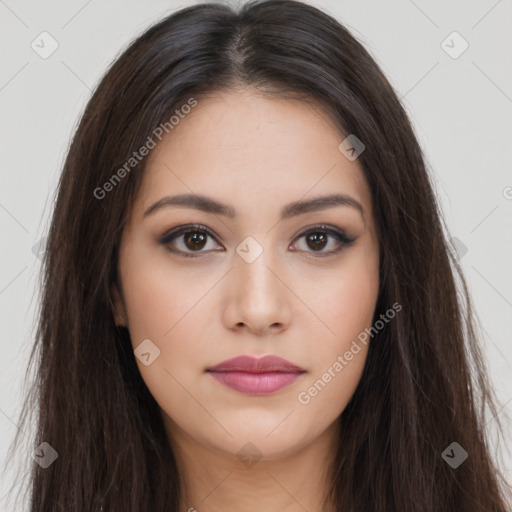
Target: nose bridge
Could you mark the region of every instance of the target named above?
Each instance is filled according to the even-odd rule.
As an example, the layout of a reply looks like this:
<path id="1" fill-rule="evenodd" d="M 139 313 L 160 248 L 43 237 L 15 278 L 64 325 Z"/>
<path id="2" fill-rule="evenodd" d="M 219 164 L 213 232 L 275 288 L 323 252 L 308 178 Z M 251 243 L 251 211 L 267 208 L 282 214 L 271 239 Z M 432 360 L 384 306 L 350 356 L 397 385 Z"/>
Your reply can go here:
<path id="1" fill-rule="evenodd" d="M 235 277 L 240 283 L 243 289 L 244 283 L 247 288 L 247 292 L 258 295 L 268 295 L 264 298 L 268 300 L 277 293 L 275 280 L 277 280 L 268 267 L 272 268 L 275 264 L 275 260 L 270 237 L 258 237 L 248 236 L 240 243 L 236 249 L 237 255 L 235 266 Z"/>
<path id="2" fill-rule="evenodd" d="M 236 324 L 245 323 L 250 329 L 263 330 L 275 324 L 284 324 L 288 322 L 289 305 L 286 296 L 286 287 L 276 275 L 280 272 L 279 258 L 276 257 L 275 248 L 271 247 L 271 237 L 256 238 L 249 236 L 240 243 L 236 250 L 233 272 L 231 274 L 232 283 L 229 284 L 233 293 L 231 297 L 232 302 L 231 306 L 236 313 L 236 320 L 232 318 Z"/>

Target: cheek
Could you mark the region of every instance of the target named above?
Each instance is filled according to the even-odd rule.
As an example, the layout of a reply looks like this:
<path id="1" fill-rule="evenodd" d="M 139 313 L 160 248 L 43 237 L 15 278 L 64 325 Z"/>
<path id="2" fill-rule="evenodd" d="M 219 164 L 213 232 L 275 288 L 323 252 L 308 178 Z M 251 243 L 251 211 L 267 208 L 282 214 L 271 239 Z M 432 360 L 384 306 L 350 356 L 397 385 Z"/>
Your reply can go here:
<path id="1" fill-rule="evenodd" d="M 369 254 L 370 258 L 354 253 L 353 257 L 344 262 L 340 267 L 339 271 L 334 273 L 319 284 L 317 280 L 316 286 L 312 283 L 309 291 L 310 305 L 328 329 L 322 329 L 324 342 L 317 345 L 325 355 L 347 350 L 353 340 L 362 332 L 371 325 L 378 296 L 379 285 L 378 262 L 374 257 L 373 253 Z"/>
<path id="2" fill-rule="evenodd" d="M 140 338 L 161 339 L 168 330 L 177 322 L 180 311 L 180 296 L 175 292 L 176 288 L 171 281 L 161 278 L 155 273 L 141 268 L 138 272 L 127 276 L 123 282 L 130 335 L 132 339 L 132 343 L 136 345 Z"/>
<path id="3" fill-rule="evenodd" d="M 208 320 L 208 315 L 205 309 L 208 301 L 201 301 L 208 288 L 208 283 L 194 279 L 179 270 L 171 270 L 171 265 L 153 259 L 150 263 L 132 260 L 123 277 L 123 283 L 131 342 L 134 349 L 144 340 L 149 339 L 156 349 L 151 345 L 151 350 L 158 355 L 147 365 L 137 357 L 136 362 L 143 380 L 160 407 L 173 416 L 180 416 L 185 411 L 191 411 L 190 396 L 186 390 L 192 368 L 199 373 L 205 352 L 200 341 L 205 338 L 205 324 Z M 202 411 L 198 410 L 194 414 L 200 415 Z"/>
<path id="4" fill-rule="evenodd" d="M 326 425 L 334 421 L 343 411 L 352 397 L 360 381 L 367 355 L 369 338 L 364 331 L 371 326 L 377 291 L 373 286 L 363 286 L 354 279 L 354 286 L 349 286 L 351 280 L 343 281 L 343 286 L 336 289 L 330 296 L 329 307 L 324 309 L 329 327 L 335 333 L 316 340 L 310 359 L 315 362 L 310 369 L 310 374 L 297 393 L 297 400 L 301 407 L 305 407 L 305 413 L 315 418 L 318 424 Z"/>
<path id="5" fill-rule="evenodd" d="M 333 320 L 333 325 L 332 329 L 336 333 L 336 337 L 343 343 L 353 339 L 366 328 L 370 326 L 372 321 L 378 293 L 378 281 L 372 279 L 366 274 L 362 272 L 353 272 L 341 281 L 336 289 L 333 293 L 331 299 L 330 313 Z"/>
<path id="6" fill-rule="evenodd" d="M 334 420 L 342 412 L 350 400 L 360 380 L 368 351 L 368 344 L 371 339 L 365 330 L 371 327 L 378 294 L 379 283 L 378 276 L 378 261 L 373 252 L 369 252 L 361 258 L 361 253 L 347 261 L 335 278 L 325 283 L 322 294 L 315 294 L 313 308 L 322 313 L 321 319 L 330 328 L 319 342 L 317 338 L 310 359 L 315 362 L 310 377 L 301 388 L 297 398 L 300 404 L 310 409 L 312 415 L 325 421 Z"/>
<path id="7" fill-rule="evenodd" d="M 140 337 L 160 340 L 163 345 L 185 324 L 190 323 L 190 318 L 196 314 L 196 309 L 207 292 L 215 284 L 213 278 L 204 273 L 184 270 L 170 260 L 165 253 L 158 251 L 157 255 L 142 250 L 136 253 L 134 250 L 124 264 L 122 276 L 129 328 L 134 345 Z"/>
<path id="8" fill-rule="evenodd" d="M 312 373 L 311 378 L 302 385 L 297 394 L 297 401 L 303 409 L 304 413 L 310 417 L 315 418 L 315 422 L 322 425 L 326 425 L 335 420 L 344 410 L 352 397 L 359 383 L 363 370 L 368 350 L 367 346 L 362 345 L 353 352 L 349 350 L 337 353 L 326 359 L 326 363 L 316 372 Z M 346 357 L 347 353 L 351 353 L 350 360 Z"/>
<path id="9" fill-rule="evenodd" d="M 347 333 L 352 339 L 371 324 L 378 296 L 379 286 L 379 257 L 377 247 L 373 244 L 367 243 L 361 245 L 361 251 L 351 259 L 350 263 L 343 272 L 343 279 L 336 292 L 333 302 L 338 309 L 337 326 L 343 334 Z"/>
<path id="10" fill-rule="evenodd" d="M 176 393 L 181 388 L 172 380 L 171 375 L 179 382 L 183 382 L 191 370 L 191 362 L 200 371 L 207 352 L 209 340 L 206 329 L 212 322 L 211 296 L 207 291 L 212 290 L 218 278 L 200 271 L 195 272 L 185 271 L 170 263 L 165 254 L 151 257 L 142 251 L 133 251 L 121 266 L 121 275 L 131 341 L 135 350 L 143 340 L 149 339 L 157 348 L 158 357 L 148 367 L 137 358 L 137 363 L 142 376 L 155 398 L 163 393 L 168 395 L 171 387 Z"/>

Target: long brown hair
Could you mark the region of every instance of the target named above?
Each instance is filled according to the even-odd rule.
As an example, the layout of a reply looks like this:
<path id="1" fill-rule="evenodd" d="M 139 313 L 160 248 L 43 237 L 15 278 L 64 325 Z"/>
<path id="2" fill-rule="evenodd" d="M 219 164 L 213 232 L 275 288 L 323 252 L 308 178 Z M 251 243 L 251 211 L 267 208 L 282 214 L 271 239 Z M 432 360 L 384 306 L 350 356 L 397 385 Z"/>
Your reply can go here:
<path id="1" fill-rule="evenodd" d="M 235 9 L 222 4 L 206 3 L 185 8 L 161 20 L 136 39 L 108 69 L 87 105 L 73 139 L 61 175 L 43 262 L 39 323 L 29 366 L 37 373 L 19 421 L 26 426 L 32 413 L 36 417 L 37 433 L 34 447 L 45 441 L 58 452 L 58 459 L 46 469 L 32 462 L 30 482 L 31 512 L 82 511 L 177 511 L 180 493 L 178 468 L 164 430 L 159 408 L 139 374 L 127 330 L 114 325 L 112 287 L 117 281 L 118 250 L 122 231 L 144 174 L 144 160 L 114 184 L 108 194 L 97 192 L 173 113 L 189 100 L 244 84 L 270 96 L 296 98 L 319 103 L 340 129 L 340 140 L 352 133 L 366 145 L 359 159 L 370 188 L 380 244 L 380 287 L 375 319 L 397 301 L 404 309 L 372 339 L 363 375 L 354 396 L 339 418 L 341 438 L 331 472 L 330 498 L 339 512 L 505 512 L 507 484 L 492 461 L 484 427 L 486 410 L 497 416 L 497 403 L 486 375 L 468 291 L 448 238 L 420 146 L 396 93 L 368 52 L 339 22 L 312 6 L 293 0 L 252 1 Z M 441 455 L 454 441 L 468 453 L 468 458 L 455 469 Z"/>

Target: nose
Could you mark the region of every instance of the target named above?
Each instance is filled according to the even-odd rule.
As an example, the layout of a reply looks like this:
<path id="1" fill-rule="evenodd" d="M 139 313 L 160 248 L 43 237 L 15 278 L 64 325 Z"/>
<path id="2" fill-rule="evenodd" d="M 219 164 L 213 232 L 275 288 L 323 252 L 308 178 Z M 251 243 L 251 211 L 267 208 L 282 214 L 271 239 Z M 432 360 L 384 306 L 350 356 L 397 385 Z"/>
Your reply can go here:
<path id="1" fill-rule="evenodd" d="M 228 275 L 228 281 L 226 285 L 226 291 L 228 298 L 223 314 L 223 320 L 226 326 L 232 330 L 241 331 L 245 329 L 255 335 L 274 335 L 288 328 L 291 321 L 291 306 L 290 301 L 293 294 L 287 286 L 286 281 L 282 268 L 273 260 L 265 256 L 270 253 L 270 249 L 265 249 L 257 259 L 249 263 L 236 254 L 234 258 L 234 268 Z"/>

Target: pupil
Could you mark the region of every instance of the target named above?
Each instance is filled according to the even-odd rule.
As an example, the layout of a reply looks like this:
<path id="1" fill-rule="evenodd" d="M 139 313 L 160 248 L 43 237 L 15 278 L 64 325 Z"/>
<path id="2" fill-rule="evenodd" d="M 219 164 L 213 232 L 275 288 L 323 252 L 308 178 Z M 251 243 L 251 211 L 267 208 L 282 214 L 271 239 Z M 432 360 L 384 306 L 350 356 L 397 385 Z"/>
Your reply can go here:
<path id="1" fill-rule="evenodd" d="M 190 235 L 185 235 L 186 243 L 187 247 L 190 249 L 200 249 L 203 247 L 205 239 L 206 238 L 204 234 L 200 234 L 197 232 L 190 232 L 194 234 Z M 191 240 L 191 244 L 187 243 Z M 201 242 L 203 242 L 203 245 L 201 245 Z M 196 245 L 199 244 L 199 247 Z"/>
<path id="2" fill-rule="evenodd" d="M 307 236 L 308 240 L 313 242 L 311 243 L 314 245 L 310 245 L 311 248 L 318 249 L 323 249 L 325 246 L 326 242 L 326 238 L 325 234 L 317 233 L 313 233 Z"/>

